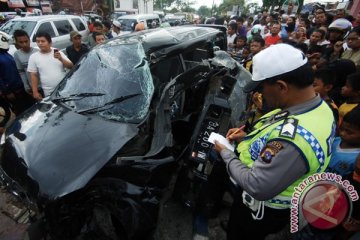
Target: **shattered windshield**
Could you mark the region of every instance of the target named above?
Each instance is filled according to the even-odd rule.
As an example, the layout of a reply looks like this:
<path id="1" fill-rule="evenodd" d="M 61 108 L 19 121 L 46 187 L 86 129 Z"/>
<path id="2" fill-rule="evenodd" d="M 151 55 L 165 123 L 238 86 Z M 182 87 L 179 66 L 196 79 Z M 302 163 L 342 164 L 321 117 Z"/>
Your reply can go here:
<path id="1" fill-rule="evenodd" d="M 87 56 L 81 60 L 80 64 L 62 81 L 56 91 L 52 96 L 52 101 L 59 101 L 67 105 L 77 112 L 84 114 L 96 114 L 106 119 L 124 122 L 139 122 L 144 119 L 148 111 L 154 88 L 153 82 L 148 64 L 142 45 L 138 43 L 122 44 L 104 45 L 89 52 Z M 114 99 L 120 99 L 121 97 L 122 101 L 114 101 Z"/>

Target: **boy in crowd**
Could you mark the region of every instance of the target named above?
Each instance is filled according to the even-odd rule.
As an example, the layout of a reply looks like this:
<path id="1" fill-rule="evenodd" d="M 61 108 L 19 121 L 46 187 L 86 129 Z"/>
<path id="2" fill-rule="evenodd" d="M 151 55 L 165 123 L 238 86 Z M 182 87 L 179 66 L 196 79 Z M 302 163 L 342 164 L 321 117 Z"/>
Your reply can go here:
<path id="1" fill-rule="evenodd" d="M 360 71 L 356 71 L 358 72 L 351 74 L 347 77 L 345 86 L 342 87 L 341 91 L 341 95 L 346 98 L 346 102 L 339 106 L 339 123 L 341 124 L 343 118 L 344 118 L 345 114 L 352 110 L 354 108 L 358 106 L 360 102 L 360 80 L 359 82 L 360 76 Z"/>
<path id="2" fill-rule="evenodd" d="M 21 78 L 23 82 L 25 90 L 27 93 L 32 94 L 30 73 L 27 72 L 27 71 L 28 64 L 30 56 L 34 53 L 39 51 L 35 48 L 30 46 L 30 39 L 26 31 L 22 30 L 15 30 L 13 34 L 13 39 L 14 37 L 15 43 L 19 48 L 14 54 L 14 59 Z"/>
<path id="3" fill-rule="evenodd" d="M 241 59 L 243 50 L 246 45 L 247 39 L 245 36 L 237 36 L 235 42 L 236 40 L 235 49 L 234 47 L 235 54 L 234 52 L 230 53 L 232 57 L 236 59 L 237 60 Z"/>
<path id="4" fill-rule="evenodd" d="M 329 96 L 329 92 L 333 89 L 334 81 L 335 83 L 335 78 L 334 74 L 330 69 L 324 68 L 319 70 L 315 71 L 314 76 L 314 82 L 313 84 L 315 92 L 317 92 L 324 101 L 328 104 L 334 115 L 334 120 L 335 118 L 336 123 L 338 123 L 339 117 L 338 108 L 334 102 Z"/>
<path id="5" fill-rule="evenodd" d="M 307 53 L 306 55 L 308 58 L 313 70 L 317 70 L 318 67 L 317 67 L 320 62 L 322 53 L 322 47 L 318 45 L 311 45 L 307 51 Z"/>
<path id="6" fill-rule="evenodd" d="M 254 56 L 262 50 L 263 50 L 265 46 L 265 42 L 264 39 L 259 36 L 254 36 L 250 44 L 250 49 L 251 53 L 248 57 L 243 64 L 243 65 L 246 69 L 252 73 L 252 60 Z"/>
<path id="7" fill-rule="evenodd" d="M 95 33 L 93 34 L 96 45 L 98 45 L 104 43 L 106 39 L 105 35 L 102 33 Z"/>
<path id="8" fill-rule="evenodd" d="M 101 22 L 94 22 L 93 26 L 93 30 L 92 34 L 89 35 L 89 39 L 88 43 L 90 48 L 96 45 L 97 45 L 95 39 L 95 34 L 97 33 L 101 33 L 102 35 L 103 31 L 103 26 Z"/>
<path id="9" fill-rule="evenodd" d="M 112 24 L 108 21 L 104 21 L 103 24 L 103 32 L 106 38 L 108 39 L 112 39 L 113 37 L 111 29 L 112 28 Z"/>
<path id="10" fill-rule="evenodd" d="M 244 66 L 244 62 L 248 59 L 249 55 L 251 54 L 250 47 L 249 45 L 245 45 L 242 51 L 241 57 L 240 55 L 238 59 L 238 60 L 240 63 L 240 64 Z"/>
<path id="11" fill-rule="evenodd" d="M 332 145 L 333 152 L 328 166 L 327 171 L 336 173 L 342 176 L 352 173 L 355 167 L 355 161 L 357 156 L 360 152 L 360 108 L 358 107 L 352 110 L 345 115 L 342 123 L 339 128 L 339 137 L 336 137 Z"/>

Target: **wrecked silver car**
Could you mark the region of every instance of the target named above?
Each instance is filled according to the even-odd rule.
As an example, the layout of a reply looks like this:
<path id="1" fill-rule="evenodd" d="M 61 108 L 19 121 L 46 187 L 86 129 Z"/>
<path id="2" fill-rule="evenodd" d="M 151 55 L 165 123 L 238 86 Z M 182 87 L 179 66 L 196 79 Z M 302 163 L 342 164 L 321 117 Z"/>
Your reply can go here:
<path id="1" fill-rule="evenodd" d="M 163 29 L 155 29 L 122 36 L 92 49 L 61 82 L 52 94 L 17 118 L 1 137 L 0 180 L 7 190 L 22 200 L 32 223 L 42 226 L 43 236 L 49 236 L 53 239 L 148 239 L 155 230 L 161 204 L 171 192 L 179 170 L 187 162 L 191 162 L 189 170 L 196 172 L 196 176 L 205 180 L 211 169 L 207 160 L 212 145 L 206 140 L 212 131 L 225 133 L 229 127 L 237 123 L 245 107 L 246 97 L 241 90 L 251 76 L 226 53 L 215 49 L 226 49 L 226 34 L 214 28 L 186 26 Z"/>

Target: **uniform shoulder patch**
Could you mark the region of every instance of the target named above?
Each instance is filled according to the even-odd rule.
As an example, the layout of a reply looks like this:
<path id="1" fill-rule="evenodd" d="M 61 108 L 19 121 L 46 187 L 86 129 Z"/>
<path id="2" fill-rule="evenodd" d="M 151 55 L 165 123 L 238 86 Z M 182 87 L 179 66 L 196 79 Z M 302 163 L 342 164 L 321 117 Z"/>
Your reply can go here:
<path id="1" fill-rule="evenodd" d="M 267 143 L 265 147 L 262 150 L 260 156 L 262 160 L 266 163 L 270 163 L 272 159 L 283 147 L 283 146 L 280 142 L 276 141 L 272 141 L 268 143 Z"/>
<path id="2" fill-rule="evenodd" d="M 295 138 L 297 128 L 298 124 L 298 119 L 292 118 L 286 118 L 283 124 L 279 134 L 280 137 L 285 137 L 293 139 Z"/>

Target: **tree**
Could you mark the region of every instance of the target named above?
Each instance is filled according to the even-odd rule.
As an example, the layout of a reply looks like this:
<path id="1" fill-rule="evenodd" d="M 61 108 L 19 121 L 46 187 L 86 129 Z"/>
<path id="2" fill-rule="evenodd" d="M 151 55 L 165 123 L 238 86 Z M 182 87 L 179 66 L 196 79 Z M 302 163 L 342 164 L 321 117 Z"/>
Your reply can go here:
<path id="1" fill-rule="evenodd" d="M 224 0 L 222 4 L 219 5 L 218 10 L 219 11 L 226 14 L 228 12 L 226 11 L 231 11 L 233 8 L 233 6 L 241 6 L 243 7 L 245 5 L 244 0 Z"/>
<path id="2" fill-rule="evenodd" d="M 154 0 L 154 9 L 163 9 L 171 6 L 176 0 Z"/>
<path id="3" fill-rule="evenodd" d="M 185 5 L 185 6 L 181 8 L 181 12 L 195 13 L 193 12 L 197 11 L 193 8 L 189 6 L 191 5 Z"/>
<path id="4" fill-rule="evenodd" d="M 197 12 L 198 14 L 199 15 L 203 17 L 210 17 L 211 15 L 211 9 L 206 6 L 200 6 Z"/>

